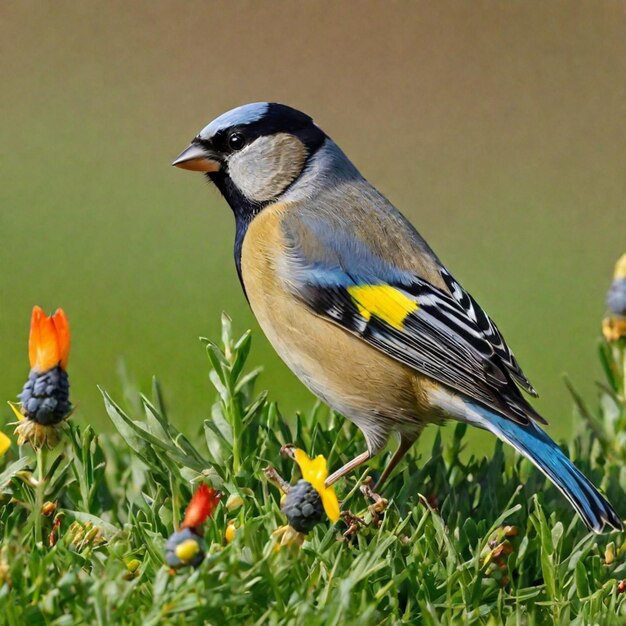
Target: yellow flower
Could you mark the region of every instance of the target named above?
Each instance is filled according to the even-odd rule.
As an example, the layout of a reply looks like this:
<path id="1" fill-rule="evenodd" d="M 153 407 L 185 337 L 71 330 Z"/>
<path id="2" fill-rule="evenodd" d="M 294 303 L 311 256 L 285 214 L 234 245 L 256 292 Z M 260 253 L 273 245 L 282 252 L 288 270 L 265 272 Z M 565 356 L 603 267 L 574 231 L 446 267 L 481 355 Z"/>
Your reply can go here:
<path id="1" fill-rule="evenodd" d="M 299 466 L 304 480 L 310 483 L 320 496 L 325 513 L 332 522 L 338 521 L 340 517 L 340 510 L 338 500 L 333 487 L 326 487 L 324 483 L 328 475 L 328 469 L 326 460 L 323 455 L 319 455 L 312 460 L 302 449 L 295 448 L 294 453 L 294 459 Z"/>
<path id="2" fill-rule="evenodd" d="M 8 450 L 10 448 L 11 442 L 10 438 L 2 432 L 0 430 L 0 457 L 4 455 Z"/>

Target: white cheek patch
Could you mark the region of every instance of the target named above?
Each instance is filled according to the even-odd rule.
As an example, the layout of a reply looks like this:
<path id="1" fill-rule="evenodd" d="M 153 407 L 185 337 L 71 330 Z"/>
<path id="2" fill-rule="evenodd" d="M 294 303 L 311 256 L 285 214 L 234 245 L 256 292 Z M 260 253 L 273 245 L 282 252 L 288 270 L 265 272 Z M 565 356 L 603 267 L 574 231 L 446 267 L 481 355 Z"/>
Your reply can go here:
<path id="1" fill-rule="evenodd" d="M 250 200 L 257 202 L 264 202 L 275 198 L 281 194 L 287 187 L 301 172 L 307 156 L 307 149 L 301 141 L 292 135 L 285 133 L 280 133 L 275 135 L 260 137 L 240 151 L 233 154 L 228 161 L 228 170 L 231 179 L 238 189 Z"/>

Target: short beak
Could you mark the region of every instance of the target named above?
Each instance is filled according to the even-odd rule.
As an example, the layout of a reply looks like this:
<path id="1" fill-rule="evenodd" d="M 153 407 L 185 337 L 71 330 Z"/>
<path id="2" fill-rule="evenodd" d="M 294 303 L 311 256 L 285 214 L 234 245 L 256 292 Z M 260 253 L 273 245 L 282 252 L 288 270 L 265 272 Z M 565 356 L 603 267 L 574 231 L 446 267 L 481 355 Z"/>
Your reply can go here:
<path id="1" fill-rule="evenodd" d="M 188 147 L 173 161 L 172 165 L 182 169 L 204 172 L 215 172 L 219 171 L 221 166 L 219 162 L 212 153 L 201 146 L 193 143 Z"/>

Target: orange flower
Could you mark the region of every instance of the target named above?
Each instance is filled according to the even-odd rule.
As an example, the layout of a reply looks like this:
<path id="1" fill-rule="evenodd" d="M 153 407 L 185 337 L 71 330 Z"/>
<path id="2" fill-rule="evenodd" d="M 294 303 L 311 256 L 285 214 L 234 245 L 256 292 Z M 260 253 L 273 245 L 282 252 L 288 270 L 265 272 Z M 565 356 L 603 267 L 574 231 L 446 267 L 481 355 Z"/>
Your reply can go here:
<path id="1" fill-rule="evenodd" d="M 29 342 L 29 356 L 31 368 L 38 372 L 45 372 L 59 365 L 64 371 L 67 367 L 70 347 L 70 339 L 69 324 L 63 309 L 59 308 L 52 316 L 47 316 L 39 306 L 35 306 L 32 312 Z"/>
<path id="2" fill-rule="evenodd" d="M 196 528 L 202 524 L 213 512 L 221 497 L 221 494 L 211 487 L 205 484 L 201 484 L 193 495 L 187 507 L 181 528 Z"/>
<path id="3" fill-rule="evenodd" d="M 199 566 L 205 558 L 206 547 L 202 534 L 202 524 L 211 516 L 221 497 L 221 493 L 206 484 L 201 484 L 194 493 L 185 512 L 184 520 L 180 528 L 169 536 L 165 546 L 165 559 L 172 571 L 184 566 Z"/>
<path id="4" fill-rule="evenodd" d="M 58 443 L 62 424 L 71 414 L 72 408 L 69 396 L 69 379 L 66 371 L 70 346 L 70 334 L 68 321 L 63 310 L 59 309 L 51 316 L 47 316 L 40 307 L 35 306 L 32 311 L 29 341 L 29 359 L 31 368 L 27 380 L 18 396 L 20 400 L 19 408 L 9 403 L 19 420 L 15 432 L 18 436 L 18 447 L 28 442 L 35 448 L 52 447 Z"/>

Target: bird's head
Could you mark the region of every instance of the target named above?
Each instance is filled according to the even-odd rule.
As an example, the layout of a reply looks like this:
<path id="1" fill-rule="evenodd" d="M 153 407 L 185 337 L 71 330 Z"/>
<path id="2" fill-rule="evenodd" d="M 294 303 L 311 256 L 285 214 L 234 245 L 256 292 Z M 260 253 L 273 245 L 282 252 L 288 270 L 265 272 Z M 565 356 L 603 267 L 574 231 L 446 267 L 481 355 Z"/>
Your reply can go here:
<path id="1" fill-rule="evenodd" d="M 325 141 L 326 136 L 308 115 L 282 104 L 262 102 L 244 105 L 222 114 L 198 133 L 189 146 L 178 156 L 173 165 L 180 168 L 204 173 L 215 183 L 236 213 L 246 209 L 255 212 L 264 205 L 278 198 L 300 177 L 309 159 Z"/>

